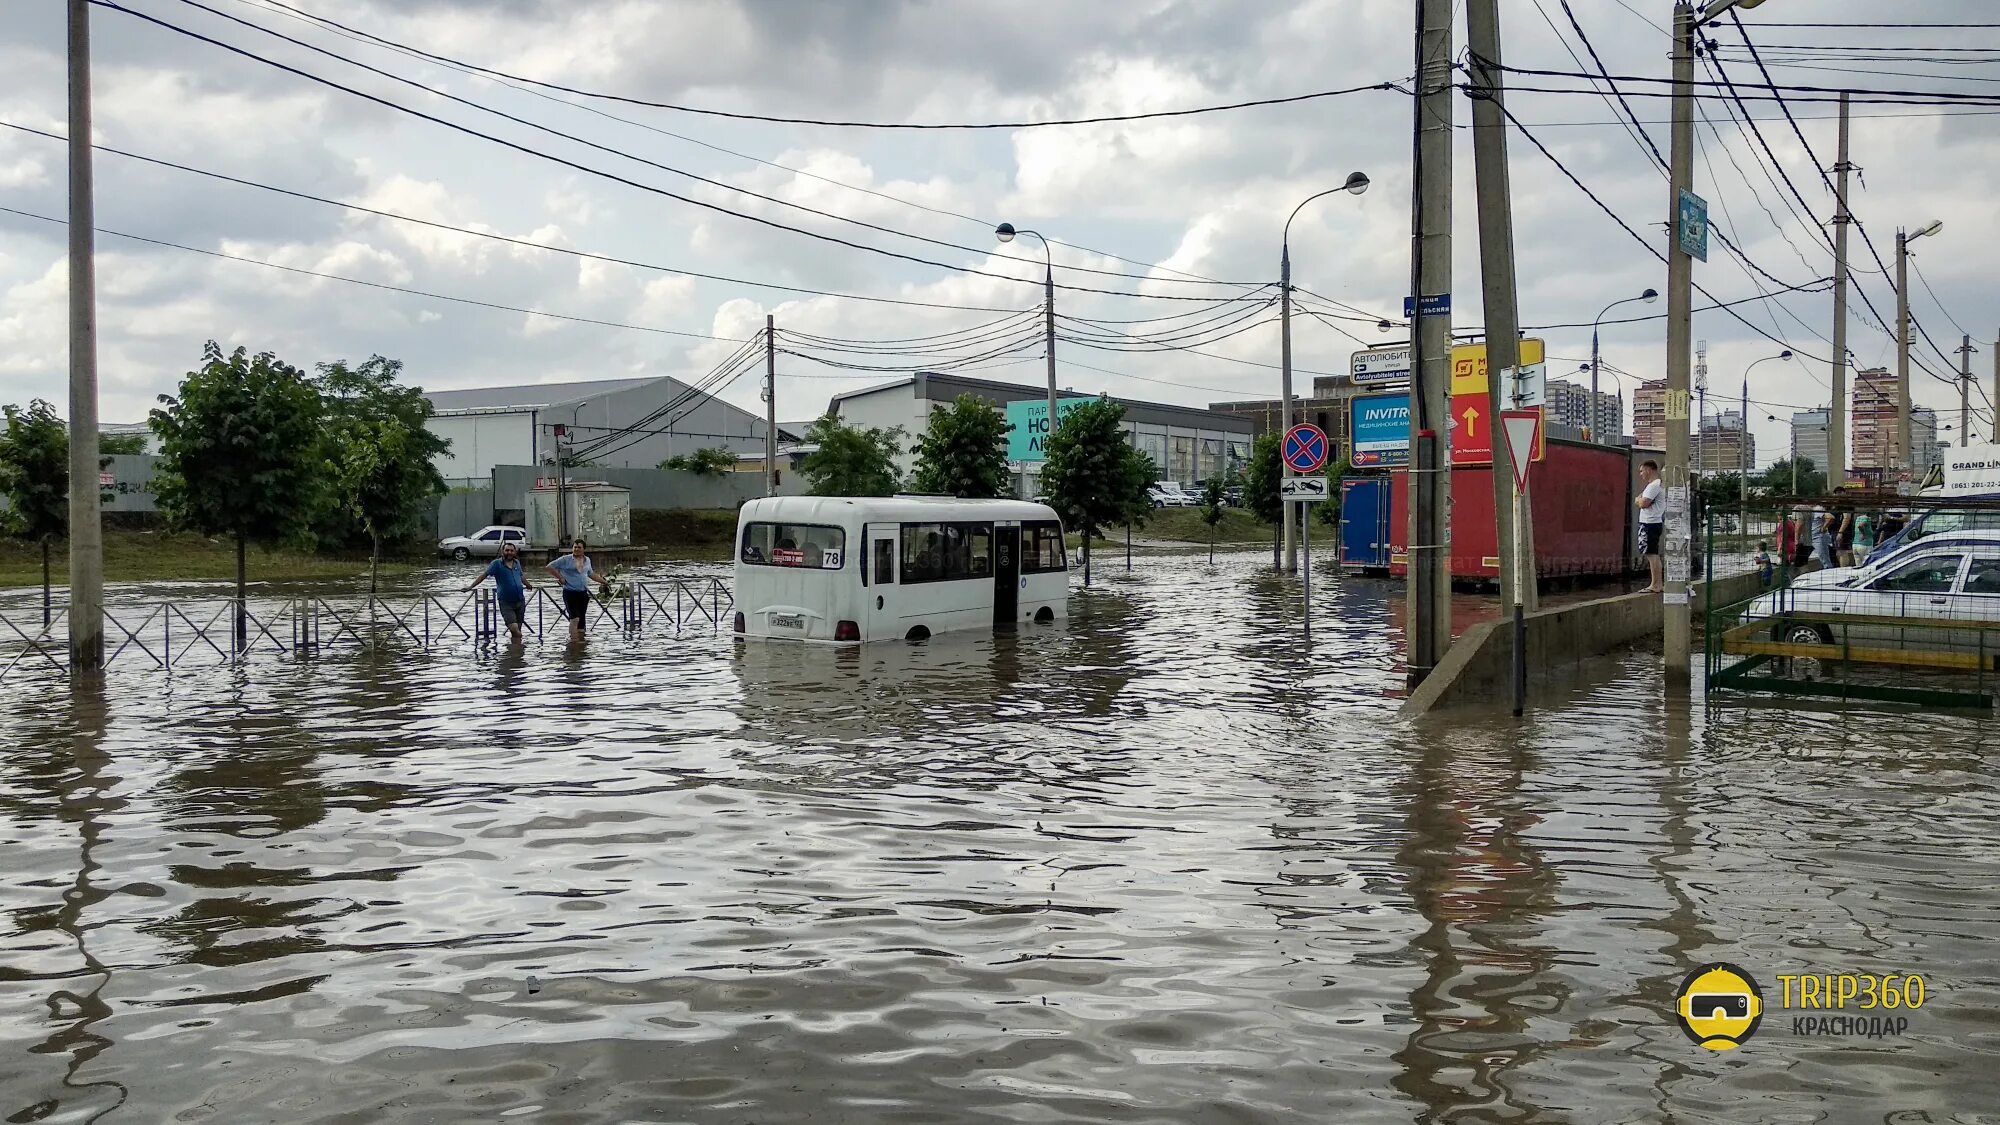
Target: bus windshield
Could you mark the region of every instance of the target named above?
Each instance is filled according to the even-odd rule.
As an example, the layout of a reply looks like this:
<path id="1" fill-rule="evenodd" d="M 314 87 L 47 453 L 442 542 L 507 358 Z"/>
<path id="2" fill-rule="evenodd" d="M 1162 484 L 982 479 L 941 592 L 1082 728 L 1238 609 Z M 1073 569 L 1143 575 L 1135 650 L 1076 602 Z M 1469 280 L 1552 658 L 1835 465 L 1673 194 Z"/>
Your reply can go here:
<path id="1" fill-rule="evenodd" d="M 745 526 L 739 550 L 739 559 L 746 564 L 840 571 L 844 565 L 844 530 L 835 526 L 761 522 L 753 522 Z"/>

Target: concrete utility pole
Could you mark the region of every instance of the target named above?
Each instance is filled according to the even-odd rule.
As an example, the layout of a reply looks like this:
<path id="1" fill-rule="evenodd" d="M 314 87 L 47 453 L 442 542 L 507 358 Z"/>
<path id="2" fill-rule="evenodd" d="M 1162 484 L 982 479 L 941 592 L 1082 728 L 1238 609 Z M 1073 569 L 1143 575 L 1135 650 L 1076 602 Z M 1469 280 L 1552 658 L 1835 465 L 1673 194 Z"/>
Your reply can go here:
<path id="1" fill-rule="evenodd" d="M 763 396 L 766 403 L 767 432 L 765 445 L 764 478 L 764 496 L 774 495 L 779 481 L 779 473 L 776 463 L 777 438 L 775 402 L 775 338 L 774 315 L 767 313 L 766 338 L 766 377 Z"/>
<path id="2" fill-rule="evenodd" d="M 1996 334 L 1993 350 L 1994 364 L 1992 405 L 1993 442 L 2000 445 L 2000 334 Z"/>
<path id="3" fill-rule="evenodd" d="M 1409 684 L 1414 687 L 1432 671 L 1451 644 L 1451 543 L 1450 320 L 1453 113 L 1452 0 L 1418 0 L 1416 19 L 1417 96 L 1414 100 L 1412 299 L 1412 392 L 1406 596 Z M 1425 296 L 1445 297 L 1444 308 L 1426 308 Z"/>
<path id="4" fill-rule="evenodd" d="M 1839 100 L 1835 215 L 1835 262 L 1834 315 L 1832 341 L 1831 399 L 1828 424 L 1828 464 L 1825 477 L 1829 491 L 1844 482 L 1847 462 L 1847 303 L 1849 283 L 1848 234 L 1851 218 L 1847 205 L 1848 178 L 1851 167 L 1849 156 L 1850 123 L 1848 94 L 1842 93 Z"/>
<path id="5" fill-rule="evenodd" d="M 1520 350 L 1509 171 L 1507 153 L 1498 0 L 1467 0 L 1466 12 L 1472 83 L 1473 143 L 1487 357 L 1489 376 L 1488 405 L 1493 451 L 1492 478 L 1500 588 L 1509 608 L 1517 590 L 1524 613 L 1536 608 L 1537 593 L 1534 575 L 1516 576 L 1520 559 L 1533 560 L 1532 517 L 1528 497 L 1520 495 L 1509 466 L 1508 438 L 1499 422 L 1503 411 L 1514 408 L 1514 390 L 1501 373 L 1518 367 Z M 1518 527 L 1514 518 L 1518 506 L 1523 519 Z"/>
<path id="6" fill-rule="evenodd" d="M 1696 12 L 1686 0 L 1675 4 L 1672 50 L 1672 94 L 1669 219 L 1667 226 L 1668 282 L 1664 481 L 1668 500 L 1664 531 L 1663 658 L 1667 690 L 1686 690 L 1691 669 L 1688 579 L 1689 568 L 1689 424 L 1692 317 L 1692 256 L 1681 246 L 1681 199 L 1692 190 L 1692 111 L 1693 49 L 1697 25 Z"/>
<path id="7" fill-rule="evenodd" d="M 99 482 L 99 435 L 94 274 L 94 205 L 88 0 L 69 0 L 67 7 L 68 47 L 69 244 L 70 380 L 69 419 L 69 590 L 68 595 L 69 665 L 73 675 L 97 675 L 104 664 L 102 543 Z"/>
<path id="8" fill-rule="evenodd" d="M 1962 336 L 1961 348 L 1957 350 L 1961 358 L 1961 364 L 1959 385 L 1960 397 L 1959 446 L 1963 446 L 1972 444 L 1972 433 L 1970 419 L 1969 394 L 1971 383 L 1970 356 L 1976 350 L 1970 343 L 1970 338 L 1969 334 Z"/>

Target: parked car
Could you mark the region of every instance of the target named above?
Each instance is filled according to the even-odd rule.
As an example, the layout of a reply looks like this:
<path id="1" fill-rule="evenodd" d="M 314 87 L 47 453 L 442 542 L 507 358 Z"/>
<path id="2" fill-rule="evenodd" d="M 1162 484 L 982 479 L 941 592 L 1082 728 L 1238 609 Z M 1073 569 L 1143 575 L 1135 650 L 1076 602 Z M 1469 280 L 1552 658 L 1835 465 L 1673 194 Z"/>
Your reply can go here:
<path id="1" fill-rule="evenodd" d="M 2000 653 L 2000 632 L 1943 628 L 1911 628 L 1898 622 L 2000 622 L 2000 530 L 1969 530 L 1927 537 L 1863 566 L 1814 571 L 1798 576 L 1788 588 L 1765 594 L 1754 601 L 1746 613 L 1751 619 L 1777 618 L 1772 639 L 1789 644 L 1861 645 L 1931 651 Z M 1801 620 L 1784 620 L 1789 613 L 1801 614 Z"/>
<path id="2" fill-rule="evenodd" d="M 1947 533 L 1976 530 L 2000 530 L 2000 509 L 1936 508 L 1912 516 L 1901 530 L 1880 542 L 1870 553 L 1866 561 L 1872 563 L 1885 558 L 1909 544 Z M 1874 516 L 1878 526 L 1888 513 Z"/>
<path id="3" fill-rule="evenodd" d="M 490 525 L 471 535 L 449 537 L 439 541 L 437 549 L 440 557 L 448 557 L 457 561 L 466 561 L 473 558 L 491 558 L 499 556 L 503 543 L 509 542 L 524 547 L 527 541 L 527 534 L 524 528 L 508 525 Z"/>
<path id="4" fill-rule="evenodd" d="M 1195 507 L 1200 505 L 1200 499 L 1184 492 L 1176 482 L 1166 481 L 1158 481 L 1148 488 L 1148 495 L 1156 509 L 1171 507 Z"/>

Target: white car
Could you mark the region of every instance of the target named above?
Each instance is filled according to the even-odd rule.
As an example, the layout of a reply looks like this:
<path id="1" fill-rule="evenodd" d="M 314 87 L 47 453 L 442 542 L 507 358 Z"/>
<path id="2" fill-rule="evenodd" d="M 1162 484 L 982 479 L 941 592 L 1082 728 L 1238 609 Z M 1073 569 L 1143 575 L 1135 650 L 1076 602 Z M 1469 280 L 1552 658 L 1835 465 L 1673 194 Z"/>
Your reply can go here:
<path id="1" fill-rule="evenodd" d="M 439 541 L 437 548 L 440 557 L 448 557 L 460 562 L 475 558 L 498 558 L 504 543 L 511 542 L 518 547 L 526 547 L 527 534 L 524 528 L 508 525 L 490 525 L 471 535 L 449 537 Z"/>
<path id="2" fill-rule="evenodd" d="M 1899 621 L 2000 623 L 2000 530 L 1967 530 L 1924 538 L 1865 566 L 1820 570 L 1798 576 L 1788 588 L 1766 594 L 1753 601 L 1746 614 L 1749 619 L 1775 619 L 1772 638 L 1784 643 L 1864 646 L 1954 652 L 1988 652 L 2000 656 L 2000 630 L 1965 628 L 1910 628 Z M 1800 614 L 1799 620 L 1786 620 L 1788 614 Z"/>
<path id="3" fill-rule="evenodd" d="M 1200 507 L 1200 499 L 1184 492 L 1176 482 L 1161 481 L 1149 486 L 1148 495 L 1155 508 L 1180 507 Z"/>

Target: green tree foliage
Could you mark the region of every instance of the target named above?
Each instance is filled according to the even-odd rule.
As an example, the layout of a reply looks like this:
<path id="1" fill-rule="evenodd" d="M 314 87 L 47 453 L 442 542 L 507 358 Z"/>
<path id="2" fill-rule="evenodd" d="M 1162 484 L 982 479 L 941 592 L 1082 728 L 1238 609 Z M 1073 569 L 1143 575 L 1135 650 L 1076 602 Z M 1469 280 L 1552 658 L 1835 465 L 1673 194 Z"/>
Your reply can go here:
<path id="1" fill-rule="evenodd" d="M 815 421 L 807 431 L 806 442 L 818 448 L 802 460 L 798 469 L 808 482 L 810 494 L 821 496 L 886 496 L 894 494 L 900 485 L 896 459 L 904 435 L 900 427 L 888 429 L 849 427 L 834 414 L 830 413 Z"/>
<path id="2" fill-rule="evenodd" d="M 50 577 L 50 552 L 53 541 L 66 535 L 68 522 L 69 447 L 66 427 L 48 402 L 34 399 L 26 409 L 11 404 L 4 407 L 5 427 L 0 433 L 0 493 L 8 500 L 8 509 L 0 514 L 0 530 L 25 541 L 39 542 L 42 557 L 44 628 L 51 622 Z"/>
<path id="3" fill-rule="evenodd" d="M 99 451 L 102 456 L 125 455 L 142 455 L 146 453 L 146 446 L 144 434 L 128 433 L 99 433 Z"/>
<path id="4" fill-rule="evenodd" d="M 1221 478 L 1210 478 L 1204 489 L 1201 515 L 1202 521 L 1210 528 L 1209 563 L 1213 562 L 1216 529 L 1223 518 L 1224 486 Z"/>
<path id="5" fill-rule="evenodd" d="M 1261 521 L 1274 524 L 1282 520 L 1282 506 L 1278 493 L 1283 469 L 1281 459 L 1281 436 L 1275 433 L 1265 433 L 1255 438 L 1250 458 L 1244 472 L 1244 504 Z"/>
<path id="6" fill-rule="evenodd" d="M 690 454 L 672 457 L 660 462 L 658 469 L 684 471 L 703 477 L 720 477 L 732 471 L 738 460 L 736 453 L 724 448 L 712 447 L 698 449 Z"/>
<path id="7" fill-rule="evenodd" d="M 1047 445 L 1047 458 L 1041 479 L 1044 495 L 1066 524 L 1084 534 L 1085 584 L 1090 582 L 1090 540 L 1106 527 L 1122 524 L 1143 524 L 1152 507 L 1146 491 L 1156 475 L 1151 459 L 1131 446 L 1123 429 L 1124 406 L 1101 397 L 1095 401 L 1073 409 L 1061 419 Z"/>
<path id="8" fill-rule="evenodd" d="M 1352 471 L 1352 464 L 1345 458 L 1335 461 L 1330 459 L 1322 472 L 1327 481 L 1327 499 L 1314 505 L 1316 518 L 1323 526 L 1338 527 L 1341 511 L 1341 483 Z"/>
<path id="9" fill-rule="evenodd" d="M 1808 496 L 1822 495 L 1826 490 L 1826 474 L 1809 458 L 1797 458 L 1797 485 L 1794 489 L 1793 461 L 1789 458 L 1782 458 L 1751 479 L 1753 487 L 1761 486 L 1769 494 L 1781 496 L 1797 495 Z"/>
<path id="10" fill-rule="evenodd" d="M 433 409 L 419 388 L 400 385 L 401 362 L 377 355 L 354 368 L 341 361 L 319 365 L 316 385 L 324 417 L 320 450 L 325 467 L 324 504 L 315 521 L 314 536 L 321 541 L 345 542 L 364 536 L 370 547 L 370 589 L 373 593 L 384 540 L 411 538 L 428 527 L 433 501 L 446 490 L 433 460 L 449 450 L 449 442 L 425 428 Z"/>
<path id="11" fill-rule="evenodd" d="M 912 487 L 917 491 L 969 498 L 995 498 L 1011 493 L 1011 478 L 1006 454 L 1009 426 L 1000 410 L 989 402 L 971 394 L 962 394 L 949 406 L 932 411 L 926 431 L 918 437 Z"/>
<path id="12" fill-rule="evenodd" d="M 233 538 L 237 557 L 238 641 L 247 634 L 243 609 L 245 544 L 253 542 L 266 545 L 310 539 L 310 523 L 322 505 L 322 405 L 320 393 L 301 371 L 264 352 L 252 357 L 241 347 L 226 355 L 210 340 L 201 367 L 187 374 L 176 396 L 159 396 L 163 407 L 152 410 L 149 421 L 161 441 L 161 458 L 153 483 L 158 506 L 172 523 L 207 535 Z"/>

